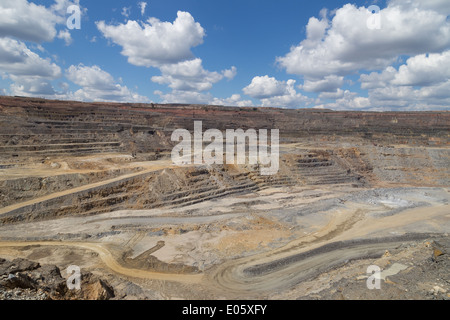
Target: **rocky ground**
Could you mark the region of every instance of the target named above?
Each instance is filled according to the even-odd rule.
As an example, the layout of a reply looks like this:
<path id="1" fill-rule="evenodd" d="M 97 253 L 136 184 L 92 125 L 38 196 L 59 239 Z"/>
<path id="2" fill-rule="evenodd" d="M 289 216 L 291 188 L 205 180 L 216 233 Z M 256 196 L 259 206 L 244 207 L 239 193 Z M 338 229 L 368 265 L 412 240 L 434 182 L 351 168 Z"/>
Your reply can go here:
<path id="1" fill-rule="evenodd" d="M 25 259 L 18 258 L 10 261 L 0 258 L 0 300 L 108 300 L 114 297 L 114 289 L 105 281 L 90 273 L 81 273 L 81 281 L 80 290 L 74 289 L 69 289 L 67 282 L 68 280 L 62 276 L 59 268 L 54 265 L 41 265 L 37 262 L 33 262 Z"/>
<path id="2" fill-rule="evenodd" d="M 313 290 L 314 292 L 304 296 L 294 296 L 299 293 L 294 288 L 289 296 L 294 299 L 349 300 L 363 299 L 374 300 L 450 300 L 450 238 L 446 236 L 435 239 L 405 243 L 390 251 L 386 251 L 379 259 L 365 259 L 357 261 L 352 261 L 341 267 L 321 275 L 308 283 L 317 285 L 321 282 L 323 287 L 319 287 Z M 380 288 L 369 289 L 367 285 L 368 279 L 373 273 L 367 273 L 367 268 L 373 265 L 380 267 L 381 271 Z M 325 280 L 329 279 L 328 285 Z"/>
<path id="3" fill-rule="evenodd" d="M 272 299 L 331 300 L 353 300 L 357 299 L 380 300 L 450 300 L 450 240 L 448 236 L 444 236 L 418 241 L 406 242 L 391 250 L 386 250 L 380 257 L 372 259 L 363 259 L 345 262 L 343 265 L 321 273 L 317 276 L 307 279 L 282 293 L 272 294 L 265 298 Z M 120 277 L 111 275 L 104 275 L 109 280 L 101 279 L 91 273 L 82 273 L 81 290 L 69 290 L 67 286 L 67 276 L 63 277 L 58 266 L 44 265 L 24 259 L 17 258 L 12 261 L 0 259 L 0 300 L 64 300 L 83 299 L 96 300 L 119 299 L 165 299 L 161 292 L 145 289 L 144 283 L 137 284 Z M 368 266 L 377 266 L 381 269 L 379 289 L 369 289 L 367 283 L 369 278 L 372 274 L 367 272 Z"/>

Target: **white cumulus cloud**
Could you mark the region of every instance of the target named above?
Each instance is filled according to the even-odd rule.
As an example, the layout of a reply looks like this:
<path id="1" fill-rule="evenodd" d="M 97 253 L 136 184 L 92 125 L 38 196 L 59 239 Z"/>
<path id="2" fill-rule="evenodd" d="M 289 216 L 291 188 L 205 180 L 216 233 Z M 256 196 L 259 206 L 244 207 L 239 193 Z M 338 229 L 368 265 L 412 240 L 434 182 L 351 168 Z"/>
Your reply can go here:
<path id="1" fill-rule="evenodd" d="M 202 60 L 198 58 L 195 59 L 181 62 L 174 64 L 161 65 L 160 69 L 163 75 L 151 77 L 153 82 L 161 84 L 168 84 L 171 89 L 183 91 L 203 91 L 210 90 L 214 84 L 222 80 L 224 76 L 217 72 L 211 72 L 203 69 L 202 64 Z"/>
<path id="2" fill-rule="evenodd" d="M 145 2 L 139 2 L 138 5 L 139 6 L 141 11 L 141 15 L 144 16 L 147 5 L 147 3 Z"/>
<path id="3" fill-rule="evenodd" d="M 191 14 L 187 12 L 178 11 L 177 17 L 173 23 L 169 22 L 163 22 L 156 18 L 149 18 L 146 23 L 130 20 L 126 24 L 108 25 L 103 20 L 96 23 L 98 28 L 104 36 L 123 48 L 122 54 L 128 58 L 129 63 L 137 66 L 154 67 L 158 67 L 165 64 L 171 64 L 194 58 L 190 48 L 197 46 L 202 43 L 205 32 L 201 25 L 195 21 Z"/>
<path id="4" fill-rule="evenodd" d="M 214 99 L 210 93 L 203 93 L 188 91 L 180 91 L 174 90 L 171 92 L 166 94 L 158 90 L 154 92 L 155 95 L 159 95 L 161 99 L 161 103 L 169 103 L 192 104 L 207 104 Z"/>
<path id="5" fill-rule="evenodd" d="M 128 18 L 131 12 L 131 7 L 123 7 L 121 13 L 124 17 Z"/>
<path id="6" fill-rule="evenodd" d="M 33 52 L 22 42 L 8 38 L 0 38 L 0 68 L 2 71 L 15 76 L 37 76 L 45 78 L 53 79 L 61 76 L 61 71 L 59 67 L 48 59 L 43 59 L 37 54 Z"/>
<path id="7" fill-rule="evenodd" d="M 126 23 L 115 25 L 108 25 L 103 20 L 96 23 L 98 28 L 107 39 L 122 47 L 122 55 L 127 57 L 129 63 L 137 66 L 158 68 L 162 74 L 151 77 L 152 82 L 162 85 L 166 85 L 173 91 L 169 93 L 157 92 L 163 101 L 181 103 L 183 98 L 188 103 L 208 103 L 213 99 L 210 94 L 201 93 L 211 89 L 213 85 L 225 78 L 231 81 L 236 75 L 238 69 L 234 66 L 221 72 L 205 70 L 202 65 L 203 61 L 192 54 L 191 49 L 203 43 L 205 31 L 189 12 L 178 11 L 176 19 L 172 22 L 165 22 L 155 18 L 149 18 L 146 22 L 130 20 Z M 145 13 L 146 3 L 138 3 L 142 10 L 141 14 Z"/>
<path id="8" fill-rule="evenodd" d="M 400 66 L 398 70 L 391 66 L 379 72 L 373 72 L 369 74 L 363 74 L 360 76 L 361 88 L 369 90 L 370 101 L 374 107 L 392 107 L 405 110 L 409 108 L 412 110 L 419 110 L 421 106 L 425 109 L 432 109 L 430 108 L 442 109 L 450 105 L 450 49 L 442 53 L 417 55 L 409 58 L 406 63 Z"/>
<path id="9" fill-rule="evenodd" d="M 55 0 L 54 4 L 48 8 L 42 5 L 38 5 L 32 2 L 25 0 L 2 0 L 0 3 L 0 37 L 14 37 L 24 41 L 30 41 L 39 43 L 52 41 L 58 34 L 56 26 L 62 25 L 65 28 L 66 20 L 66 10 L 71 5 L 79 5 L 79 0 L 70 1 L 68 0 Z M 82 13 L 87 11 L 83 8 L 80 8 Z"/>
<path id="10" fill-rule="evenodd" d="M 222 73 L 226 79 L 230 80 L 234 79 L 237 74 L 237 68 L 234 66 L 232 66 L 231 69 L 224 70 Z"/>
<path id="11" fill-rule="evenodd" d="M 68 68 L 65 77 L 82 88 L 75 92 L 73 95 L 77 100 L 88 101 L 106 101 L 129 102 L 149 102 L 148 97 L 141 96 L 124 86 L 117 83 L 112 75 L 97 66 L 84 66 L 82 63 L 77 66 L 73 65 Z"/>
<path id="12" fill-rule="evenodd" d="M 335 110 L 373 110 L 370 99 L 365 97 L 360 97 L 357 93 L 349 91 L 350 90 L 346 90 L 340 93 L 340 97 L 335 100 L 337 101 L 328 104 L 316 105 L 315 108 L 323 108 Z"/>
<path id="13" fill-rule="evenodd" d="M 400 67 L 391 83 L 395 85 L 420 86 L 427 86 L 443 82 L 450 79 L 450 49 L 440 54 L 424 54 L 415 56 L 408 59 L 406 63 Z"/>
<path id="14" fill-rule="evenodd" d="M 295 91 L 295 80 L 291 79 L 287 81 L 280 81 L 272 77 L 266 76 L 257 76 L 253 78 L 251 84 L 244 88 L 243 92 L 253 98 L 260 100 L 263 107 L 272 107 L 295 108 L 303 107 L 310 104 L 313 100 Z"/>
<path id="15" fill-rule="evenodd" d="M 281 96 L 287 94 L 289 85 L 286 81 L 279 81 L 273 77 L 270 77 L 267 75 L 263 76 L 257 76 L 253 78 L 251 83 L 246 87 L 243 90 L 244 93 L 252 97 L 257 99 L 261 99 L 270 98 L 276 96 Z M 292 80 L 288 80 L 291 81 L 296 81 Z"/>
<path id="16" fill-rule="evenodd" d="M 72 43 L 72 40 L 70 32 L 67 30 L 60 30 L 58 34 L 57 38 L 64 40 L 64 41 L 67 47 L 69 45 Z"/>
<path id="17" fill-rule="evenodd" d="M 41 42 L 53 40 L 57 33 L 55 26 L 57 22 L 58 18 L 53 12 L 44 6 L 35 4 L 24 0 L 2 0 L 0 3 L 0 36 L 12 36 L 22 40 L 32 41 L 40 43 Z"/>
<path id="18" fill-rule="evenodd" d="M 62 76 L 61 69 L 49 59 L 45 59 L 41 57 L 36 53 L 30 50 L 23 42 L 9 38 L 0 38 L 0 69 L 5 77 L 13 81 L 10 89 L 12 95 L 30 96 L 34 95 L 43 96 L 51 95 L 56 93 L 51 84 L 51 81 Z"/>
<path id="19" fill-rule="evenodd" d="M 223 99 L 219 98 L 215 98 L 209 103 L 213 105 L 231 106 L 246 107 L 253 106 L 253 102 L 250 100 L 242 100 L 242 99 L 241 95 L 237 94 L 233 94 L 231 97 Z"/>
<path id="20" fill-rule="evenodd" d="M 305 80 L 304 84 L 300 87 L 304 90 L 310 92 L 336 92 L 344 83 L 344 77 L 342 76 L 330 75 L 331 76 L 327 76 L 320 80 Z"/>
<path id="21" fill-rule="evenodd" d="M 282 57 L 277 58 L 277 63 L 289 73 L 317 79 L 333 74 L 342 76 L 361 70 L 374 70 L 386 67 L 396 60 L 399 55 L 415 55 L 429 52 L 436 53 L 450 47 L 450 23 L 445 12 L 436 9 L 439 4 L 443 6 L 444 1 L 435 1 L 435 5 L 425 5 L 423 0 L 418 2 L 422 4 L 421 11 L 411 5 L 405 5 L 405 1 L 393 1 L 388 3 L 388 6 L 380 11 L 381 21 L 381 30 L 370 30 L 367 26 L 367 20 L 371 14 L 366 8 L 347 4 L 337 10 L 332 20 L 311 18 L 307 27 L 307 39 L 303 40 L 299 45 L 292 47 L 289 53 Z"/>
<path id="22" fill-rule="evenodd" d="M 162 65 L 160 68 L 162 75 L 152 77 L 152 81 L 159 84 L 166 84 L 174 90 L 183 91 L 198 91 L 198 92 L 210 90 L 214 84 L 220 81 L 225 77 L 232 78 L 237 72 L 235 67 L 229 70 L 224 70 L 222 73 L 206 71 L 202 66 L 202 61 L 199 57 L 195 59 L 181 62 L 174 64 L 170 64 Z"/>

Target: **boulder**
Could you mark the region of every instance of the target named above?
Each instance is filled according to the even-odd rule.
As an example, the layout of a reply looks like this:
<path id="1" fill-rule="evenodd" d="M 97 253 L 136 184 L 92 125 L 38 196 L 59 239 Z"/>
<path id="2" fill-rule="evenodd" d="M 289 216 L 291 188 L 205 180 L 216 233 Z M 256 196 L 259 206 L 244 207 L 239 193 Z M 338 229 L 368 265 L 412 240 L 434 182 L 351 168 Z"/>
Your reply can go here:
<path id="1" fill-rule="evenodd" d="M 0 286 L 1 286 L 8 289 L 14 289 L 18 288 L 23 289 L 36 289 L 37 287 L 37 283 L 31 278 L 27 275 L 23 273 L 21 273 L 11 274 L 13 273 L 9 274 L 7 279 L 0 281 Z"/>
<path id="2" fill-rule="evenodd" d="M 446 248 L 441 244 L 435 241 L 433 241 L 432 246 L 433 251 L 432 255 L 432 259 L 434 262 L 438 262 L 439 258 L 445 254 L 446 254 Z"/>
<path id="3" fill-rule="evenodd" d="M 36 269 L 40 267 L 40 263 L 30 261 L 25 259 L 18 258 L 11 261 L 9 261 L 4 259 L 0 259 L 0 276 L 18 272 L 31 271 Z"/>
<path id="4" fill-rule="evenodd" d="M 46 265 L 42 266 L 38 263 L 22 259 L 17 259 L 10 261 L 0 258 L 0 294 L 0 299 L 15 299 L 19 296 L 13 293 L 17 291 L 21 293 L 26 289 L 26 296 L 31 299 L 70 300 L 108 300 L 115 297 L 114 290 L 107 282 L 89 272 L 81 274 L 81 290 L 70 290 L 67 285 L 66 279 L 62 277 L 60 270 L 57 266 L 51 265 Z"/>

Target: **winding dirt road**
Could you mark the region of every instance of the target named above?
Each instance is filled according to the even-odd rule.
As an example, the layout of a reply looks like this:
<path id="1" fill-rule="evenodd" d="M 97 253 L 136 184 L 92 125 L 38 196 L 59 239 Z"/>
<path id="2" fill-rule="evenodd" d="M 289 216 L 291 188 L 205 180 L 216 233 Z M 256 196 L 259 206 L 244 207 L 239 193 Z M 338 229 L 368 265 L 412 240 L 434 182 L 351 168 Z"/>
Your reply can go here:
<path id="1" fill-rule="evenodd" d="M 232 262 L 221 266 L 212 275 L 210 279 L 219 286 L 221 290 L 231 292 L 236 294 L 255 293 L 271 293 L 292 287 L 304 280 L 311 278 L 331 269 L 342 265 L 351 260 L 363 259 L 378 258 L 387 250 L 391 250 L 408 241 L 427 239 L 432 235 L 426 234 L 412 234 L 400 237 L 373 239 L 365 239 L 356 241 L 334 242 L 309 251 L 291 255 L 287 257 L 260 264 L 256 261 L 238 262 Z"/>
<path id="2" fill-rule="evenodd" d="M 230 261 L 216 267 L 208 276 L 210 281 L 219 286 L 222 291 L 227 291 L 235 294 L 255 292 L 265 293 L 284 290 L 293 286 L 304 280 L 341 265 L 348 261 L 369 258 L 378 258 L 386 251 L 397 247 L 402 243 L 430 238 L 436 235 L 419 231 L 396 236 L 372 236 L 389 228 L 396 228 L 424 221 L 430 221 L 434 218 L 448 216 L 448 206 L 440 204 L 432 207 L 414 208 L 405 210 L 393 216 L 374 219 L 366 216 L 366 212 L 357 209 L 350 213 L 343 212 L 335 217 L 324 227 L 312 235 L 297 239 L 280 248 L 259 254 Z"/>
<path id="3" fill-rule="evenodd" d="M 58 198 L 85 191 L 103 186 L 112 183 L 128 179 L 160 170 L 176 167 L 170 163 L 166 160 L 161 160 L 159 161 L 155 161 L 153 165 L 150 168 L 128 174 L 123 175 L 110 179 L 101 181 L 62 191 L 52 193 L 48 195 L 36 198 L 4 207 L 0 208 L 0 217 L 10 212 L 24 207 L 31 206 L 38 203 Z"/>
<path id="4" fill-rule="evenodd" d="M 73 241 L 22 241 L 0 242 L 0 250 L 37 245 L 52 247 L 76 247 L 96 252 L 107 268 L 115 273 L 132 278 L 148 279 L 175 282 L 183 284 L 200 284 L 208 287 L 211 291 L 236 297 L 245 297 L 249 294 L 265 294 L 285 290 L 307 279 L 326 271 L 344 264 L 351 260 L 380 257 L 387 250 L 391 250 L 406 242 L 432 238 L 434 234 L 427 233 L 419 227 L 414 231 L 406 232 L 401 235 L 392 236 L 386 229 L 399 230 L 403 227 L 448 216 L 448 206 L 444 204 L 408 209 L 394 215 L 378 218 L 371 217 L 368 212 L 356 207 L 336 213 L 328 224 L 312 234 L 298 238 L 279 248 L 257 254 L 236 259 L 217 265 L 201 274 L 164 273 L 126 267 L 118 262 L 106 243 Z"/>
<path id="5" fill-rule="evenodd" d="M 159 280 L 168 281 L 172 281 L 189 284 L 193 284 L 200 283 L 203 278 L 203 274 L 180 274 L 162 273 L 144 270 L 129 268 L 120 265 L 109 250 L 99 243 L 72 242 L 35 241 L 37 242 L 0 242 L 0 252 L 2 248 L 20 247 L 24 247 L 36 245 L 45 246 L 76 247 L 96 252 L 105 265 L 112 271 L 119 274 L 135 278 Z"/>

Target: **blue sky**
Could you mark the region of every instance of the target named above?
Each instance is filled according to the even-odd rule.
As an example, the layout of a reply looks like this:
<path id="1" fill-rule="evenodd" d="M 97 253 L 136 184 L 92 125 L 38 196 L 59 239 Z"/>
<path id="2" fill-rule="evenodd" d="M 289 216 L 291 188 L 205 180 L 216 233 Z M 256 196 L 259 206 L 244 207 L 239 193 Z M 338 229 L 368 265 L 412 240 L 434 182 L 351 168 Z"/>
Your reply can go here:
<path id="1" fill-rule="evenodd" d="M 450 109 L 450 2 L 446 0 L 337 1 L 191 0 L 163 1 L 79 0 L 3 0 L 0 4 L 0 94 L 91 101 L 187 103 L 294 108 L 329 108 L 337 110 L 433 110 Z M 68 29 L 66 21 L 72 15 L 66 11 L 70 5 L 77 5 L 81 11 L 81 29 Z M 367 8 L 372 5 L 377 5 L 381 12 L 373 14 Z"/>

